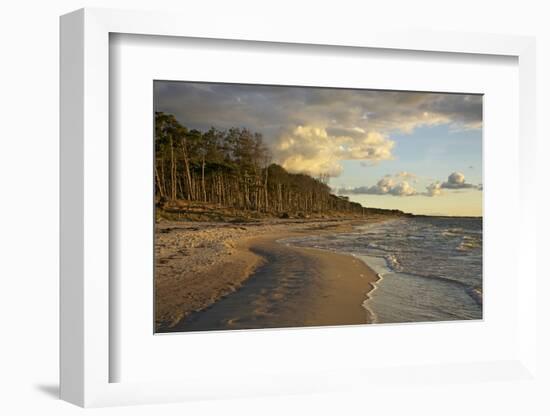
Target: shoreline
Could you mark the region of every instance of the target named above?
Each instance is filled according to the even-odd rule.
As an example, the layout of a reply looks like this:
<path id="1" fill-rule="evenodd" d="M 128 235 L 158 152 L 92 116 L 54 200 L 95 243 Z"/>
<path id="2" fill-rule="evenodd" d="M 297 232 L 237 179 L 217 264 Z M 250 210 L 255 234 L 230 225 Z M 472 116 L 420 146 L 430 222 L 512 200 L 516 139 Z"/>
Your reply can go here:
<path id="1" fill-rule="evenodd" d="M 197 320 L 206 321 L 209 316 L 219 316 L 223 307 L 225 314 L 239 314 L 237 301 L 229 299 L 242 291 L 240 297 L 249 296 L 244 302 L 266 303 L 251 312 L 251 316 L 261 315 L 263 309 L 275 309 L 286 303 L 279 313 L 268 318 L 257 328 L 274 327 L 361 324 L 369 323 L 369 311 L 362 305 L 379 277 L 364 261 L 351 255 L 312 248 L 303 248 L 277 242 L 286 238 L 350 232 L 354 226 L 383 221 L 390 218 L 382 216 L 374 218 L 361 219 L 272 222 L 258 224 L 174 223 L 161 224 L 156 233 L 157 242 L 155 276 L 156 332 L 178 332 L 188 330 L 201 330 Z M 298 274 L 301 268 L 302 277 L 292 282 L 294 292 L 300 291 L 300 296 L 285 291 L 290 282 L 274 282 L 274 276 L 280 279 Z M 236 324 L 253 329 L 254 323 L 246 325 L 242 323 Z M 253 288 L 263 295 L 254 297 Z M 271 288 L 262 287 L 262 281 Z M 272 297 L 267 300 L 265 292 Z"/>
<path id="2" fill-rule="evenodd" d="M 376 285 L 382 277 L 372 269 L 369 264 L 358 257 L 351 254 L 314 248 L 304 248 L 300 249 L 306 252 L 312 253 L 324 260 L 328 257 L 328 252 L 333 258 L 340 258 L 345 264 L 344 269 L 336 272 L 336 279 L 333 278 L 332 282 L 335 287 L 332 289 L 341 302 L 342 307 L 338 310 L 332 305 L 331 314 L 336 317 L 340 313 L 344 312 L 349 302 L 360 307 L 353 309 L 357 311 L 353 320 L 349 314 L 350 319 L 332 318 L 335 321 L 331 323 L 321 323 L 318 325 L 341 325 L 364 324 L 372 324 L 374 317 L 373 312 L 363 305 L 368 300 L 371 293 L 378 287 Z M 348 284 L 347 293 L 342 293 L 342 283 Z M 325 278 L 330 278 L 330 270 L 324 269 Z M 337 265 L 331 264 L 328 266 L 337 269 Z M 364 321 L 357 318 L 364 317 Z"/>

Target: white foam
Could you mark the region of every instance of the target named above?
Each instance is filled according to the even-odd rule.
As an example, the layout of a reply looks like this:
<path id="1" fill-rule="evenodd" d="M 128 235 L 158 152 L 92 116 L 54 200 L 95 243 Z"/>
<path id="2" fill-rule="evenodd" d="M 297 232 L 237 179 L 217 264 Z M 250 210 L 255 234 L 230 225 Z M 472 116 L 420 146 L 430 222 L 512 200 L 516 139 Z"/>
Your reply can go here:
<path id="1" fill-rule="evenodd" d="M 379 323 L 377 314 L 369 305 L 369 301 L 373 295 L 376 290 L 378 290 L 380 284 L 384 278 L 384 274 L 391 272 L 391 270 L 388 266 L 386 260 L 382 258 L 372 256 L 368 256 L 353 254 L 353 256 L 361 260 L 370 268 L 376 273 L 378 277 L 377 281 L 372 283 L 373 289 L 367 293 L 366 292 L 366 297 L 362 304 L 362 306 L 367 312 L 371 319 L 371 323 Z"/>

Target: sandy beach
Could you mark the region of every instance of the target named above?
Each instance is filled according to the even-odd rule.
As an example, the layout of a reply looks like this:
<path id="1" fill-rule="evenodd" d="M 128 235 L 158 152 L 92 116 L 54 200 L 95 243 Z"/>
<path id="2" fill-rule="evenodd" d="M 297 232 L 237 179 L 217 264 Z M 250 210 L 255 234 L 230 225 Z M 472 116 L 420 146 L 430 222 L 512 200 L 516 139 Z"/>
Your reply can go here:
<path id="1" fill-rule="evenodd" d="M 302 220 L 276 220 L 248 223 L 160 222 L 156 228 L 156 266 L 155 287 L 157 332 L 170 332 L 252 328 L 360 324 L 369 323 L 369 316 L 362 304 L 378 277 L 364 262 L 352 256 L 314 249 L 294 247 L 278 241 L 285 238 L 301 236 L 342 233 L 351 231 L 354 225 L 383 221 L 383 216 L 368 219 Z"/>

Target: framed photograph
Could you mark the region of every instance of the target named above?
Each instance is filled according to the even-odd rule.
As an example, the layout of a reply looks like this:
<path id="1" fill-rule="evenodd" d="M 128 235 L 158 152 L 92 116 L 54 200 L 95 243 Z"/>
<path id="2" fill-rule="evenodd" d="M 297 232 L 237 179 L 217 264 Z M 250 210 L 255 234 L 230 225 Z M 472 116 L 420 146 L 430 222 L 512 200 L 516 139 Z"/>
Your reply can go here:
<path id="1" fill-rule="evenodd" d="M 236 35 L 227 24 L 208 28 L 192 22 L 182 27 L 180 16 L 170 14 L 86 9 L 61 17 L 61 398 L 83 407 L 276 394 L 332 391 L 399 381 L 401 385 L 458 380 L 469 382 L 533 379 L 535 372 L 536 325 L 533 199 L 527 198 L 534 161 L 534 39 L 501 35 L 368 31 L 326 36 L 322 30 L 305 34 L 266 25 L 263 31 Z M 367 359 L 366 345 L 377 359 Z"/>
<path id="2" fill-rule="evenodd" d="M 155 333 L 387 323 L 482 319 L 482 297 L 482 94 L 398 91 L 154 80 L 155 127 Z"/>

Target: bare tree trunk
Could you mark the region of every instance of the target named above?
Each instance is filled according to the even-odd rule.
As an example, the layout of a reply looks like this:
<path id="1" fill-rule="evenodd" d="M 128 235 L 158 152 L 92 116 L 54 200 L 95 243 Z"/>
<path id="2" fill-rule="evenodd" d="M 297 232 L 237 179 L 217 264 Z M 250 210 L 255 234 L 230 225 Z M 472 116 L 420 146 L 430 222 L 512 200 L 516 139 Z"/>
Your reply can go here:
<path id="1" fill-rule="evenodd" d="M 202 187 L 203 201 L 205 201 L 205 203 L 207 199 L 206 196 L 205 177 L 205 157 L 203 154 L 202 163 L 202 179 L 201 177 Z"/>
<path id="2" fill-rule="evenodd" d="M 180 194 L 183 199 L 184 196 L 184 192 L 182 184 L 182 182 L 178 176 L 177 178 L 177 183 L 179 191 Z"/>
<path id="3" fill-rule="evenodd" d="M 220 186 L 220 190 L 221 196 L 220 200 L 222 205 L 227 205 L 226 192 L 225 186 L 223 173 L 222 173 L 219 178 Z"/>
<path id="4" fill-rule="evenodd" d="M 279 183 L 278 186 L 278 212 L 281 212 L 282 210 L 282 200 L 283 196 L 282 195 L 282 184 Z"/>
<path id="5" fill-rule="evenodd" d="M 177 196 L 176 179 L 176 166 L 174 154 L 173 138 L 170 135 L 170 146 L 171 156 L 170 154 L 171 162 L 170 178 L 171 186 L 171 199 L 172 201 L 176 200 Z"/>
<path id="6" fill-rule="evenodd" d="M 182 141 L 182 146 L 184 162 L 185 173 L 186 173 L 188 197 L 189 200 L 194 200 L 194 192 L 193 187 L 190 170 L 188 157 L 187 154 L 186 142 L 184 138 Z"/>
<path id="7" fill-rule="evenodd" d="M 265 209 L 266 213 L 269 209 L 268 196 L 268 177 L 269 167 L 266 167 L 265 172 L 264 190 L 265 200 Z"/>
<path id="8" fill-rule="evenodd" d="M 156 162 L 155 165 L 155 176 L 159 193 L 161 198 L 165 198 L 166 196 L 163 183 L 162 182 L 158 171 L 157 164 Z"/>
<path id="9" fill-rule="evenodd" d="M 259 191 L 261 186 L 260 182 L 260 178 L 258 174 L 256 174 L 255 177 L 254 192 L 255 210 L 259 212 L 260 210 L 260 193 Z"/>
<path id="10" fill-rule="evenodd" d="M 164 191 L 165 197 L 166 195 L 166 182 L 165 165 L 164 161 L 165 163 L 164 156 L 161 160 L 161 173 L 160 171 L 162 183 L 162 187 Z"/>

